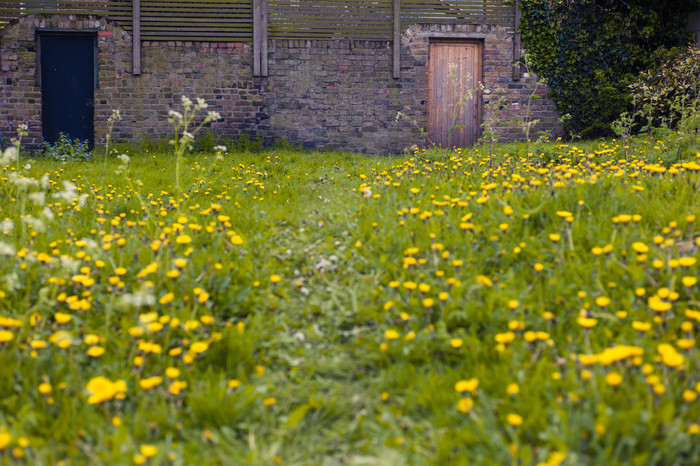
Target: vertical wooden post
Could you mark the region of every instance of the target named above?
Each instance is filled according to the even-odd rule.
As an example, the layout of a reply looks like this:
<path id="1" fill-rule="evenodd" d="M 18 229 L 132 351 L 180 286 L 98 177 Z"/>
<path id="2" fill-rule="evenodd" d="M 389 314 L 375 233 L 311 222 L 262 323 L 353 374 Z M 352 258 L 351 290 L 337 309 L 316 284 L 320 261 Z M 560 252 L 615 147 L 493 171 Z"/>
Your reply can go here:
<path id="1" fill-rule="evenodd" d="M 268 76 L 268 4 L 267 0 L 261 0 L 262 3 L 261 8 L 262 9 L 261 16 L 261 26 L 262 30 L 261 45 L 261 76 Z"/>
<path id="2" fill-rule="evenodd" d="M 401 17 L 400 12 L 401 0 L 394 0 L 393 5 L 393 11 L 394 15 L 393 22 L 393 77 L 398 79 L 400 76 L 400 63 L 401 41 L 400 25 Z"/>
<path id="3" fill-rule="evenodd" d="M 133 75 L 141 75 L 141 42 L 140 7 L 140 0 L 133 0 L 132 9 L 133 32 L 132 39 L 132 55 Z"/>
<path id="4" fill-rule="evenodd" d="M 520 80 L 521 76 L 521 66 L 519 62 L 521 56 L 522 46 L 521 39 L 521 35 L 518 30 L 520 26 L 521 16 L 520 0 L 516 0 L 515 3 L 514 28 L 514 45 L 513 56 L 514 62 L 513 75 L 513 79 L 516 81 Z"/>
<path id="5" fill-rule="evenodd" d="M 261 56 L 262 34 L 262 0 L 253 0 L 253 76 L 261 76 Z"/>

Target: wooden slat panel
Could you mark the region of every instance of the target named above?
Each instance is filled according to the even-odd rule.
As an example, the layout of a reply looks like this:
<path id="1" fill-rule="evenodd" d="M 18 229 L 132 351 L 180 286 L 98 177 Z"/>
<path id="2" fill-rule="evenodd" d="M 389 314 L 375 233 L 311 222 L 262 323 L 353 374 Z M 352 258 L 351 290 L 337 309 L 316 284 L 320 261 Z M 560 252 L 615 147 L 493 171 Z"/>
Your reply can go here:
<path id="1" fill-rule="evenodd" d="M 253 37 L 252 21 L 253 17 L 253 0 L 142 0 L 141 6 L 142 36 L 143 40 L 189 40 L 212 41 L 242 41 L 251 42 Z"/>
<path id="2" fill-rule="evenodd" d="M 392 40 L 394 36 L 394 0 L 268 0 L 268 29 L 270 38 Z M 253 42 L 253 0 L 142 0 L 141 5 L 142 40 L 177 39 L 204 40 L 231 40 Z M 512 32 L 515 19 L 512 0 L 400 0 L 400 30 L 413 23 L 471 23 L 500 25 Z M 105 16 L 116 21 L 129 32 L 133 30 L 131 11 L 132 0 L 54 0 L 27 0 L 19 2 L 0 2 L 0 27 L 15 17 L 31 14 L 48 14 L 55 13 Z"/>
<path id="3" fill-rule="evenodd" d="M 142 0 L 140 6 L 141 40 L 187 40 L 210 41 L 252 41 L 252 0 Z M 103 16 L 115 21 L 129 32 L 133 32 L 132 0 L 115 1 L 67 0 L 48 1 L 44 0 L 25 0 L 21 2 L 0 2 L 0 29 L 13 18 L 30 14 L 70 14 Z"/>
<path id="4" fill-rule="evenodd" d="M 429 23 L 433 22 L 444 23 L 496 24 L 512 31 L 514 19 L 514 7 L 506 0 L 402 0 L 401 10 L 402 18 L 402 27 L 407 27 L 413 23 Z"/>
<path id="5" fill-rule="evenodd" d="M 311 2 L 296 0 L 269 0 L 269 38 L 297 38 L 391 40 L 393 31 L 393 0 L 326 0 Z"/>

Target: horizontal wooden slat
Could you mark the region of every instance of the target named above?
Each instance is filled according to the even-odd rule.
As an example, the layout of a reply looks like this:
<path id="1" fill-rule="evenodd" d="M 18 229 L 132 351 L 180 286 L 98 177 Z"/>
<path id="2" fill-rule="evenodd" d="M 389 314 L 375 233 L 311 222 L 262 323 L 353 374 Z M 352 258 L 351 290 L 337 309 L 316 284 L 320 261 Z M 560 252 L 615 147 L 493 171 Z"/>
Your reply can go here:
<path id="1" fill-rule="evenodd" d="M 393 36 L 393 0 L 268 0 L 269 38 L 289 38 L 391 40 Z M 253 21 L 253 0 L 141 0 L 141 40 L 169 40 L 173 37 L 185 40 L 204 40 L 208 37 L 221 41 L 252 41 Z M 500 25 L 512 32 L 514 21 L 514 7 L 506 0 L 401 0 L 400 22 L 402 30 L 414 23 L 456 23 Z M 0 29 L 14 18 L 30 14 L 67 14 L 103 16 L 115 21 L 128 31 L 132 32 L 132 0 L 127 0 L 26 0 L 19 2 L 0 2 Z"/>
<path id="2" fill-rule="evenodd" d="M 494 24 L 512 30 L 514 22 L 514 6 L 506 0 L 451 0 L 447 1 L 437 0 L 401 0 L 401 19 L 402 27 L 407 27 L 413 23 L 428 23 L 432 22 L 447 23 Z"/>
<path id="3" fill-rule="evenodd" d="M 393 28 L 393 0 L 377 0 L 373 1 L 359 0 L 325 0 L 313 2 L 307 2 L 296 0 L 269 0 L 269 38 L 288 38 L 351 39 L 355 38 L 385 40 L 391 40 Z"/>
<path id="4" fill-rule="evenodd" d="M 140 5 L 141 13 L 141 40 L 158 40 L 235 41 L 248 42 L 252 40 L 252 0 L 142 0 Z M 99 1 L 67 0 L 50 1 L 44 0 L 25 0 L 21 2 L 0 2 L 0 29 L 13 18 L 31 14 L 70 14 L 103 16 L 115 21 L 128 31 L 132 32 L 132 0 L 116 1 L 105 0 Z"/>

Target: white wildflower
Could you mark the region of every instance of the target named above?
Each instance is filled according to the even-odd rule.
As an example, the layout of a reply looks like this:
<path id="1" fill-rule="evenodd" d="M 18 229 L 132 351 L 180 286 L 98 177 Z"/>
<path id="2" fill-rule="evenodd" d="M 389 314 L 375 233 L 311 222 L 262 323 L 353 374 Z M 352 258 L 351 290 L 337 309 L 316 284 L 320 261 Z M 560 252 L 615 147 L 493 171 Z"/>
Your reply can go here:
<path id="1" fill-rule="evenodd" d="M 17 148 L 13 146 L 6 148 L 0 159 L 0 165 L 6 165 L 11 163 L 17 159 Z"/>
<path id="2" fill-rule="evenodd" d="M 49 207 L 45 206 L 42 212 L 43 212 L 44 217 L 48 220 L 51 221 L 55 218 L 55 216 L 53 212 Z"/>
<path id="3" fill-rule="evenodd" d="M 77 197 L 77 191 L 74 184 L 70 181 L 64 179 L 63 184 L 64 190 L 53 194 L 52 196 L 58 199 L 62 199 L 68 202 L 72 203 L 73 199 Z"/>
<path id="4" fill-rule="evenodd" d="M 33 192 L 28 195 L 28 197 L 35 205 L 39 206 L 43 206 L 45 203 L 45 192 L 41 191 L 37 191 L 39 192 Z"/>
<path id="5" fill-rule="evenodd" d="M 169 119 L 172 120 L 176 120 L 180 121 L 183 119 L 183 115 L 181 113 L 174 110 L 169 110 Z"/>
<path id="6" fill-rule="evenodd" d="M 0 256 L 14 256 L 16 253 L 15 249 L 13 245 L 2 242 L 0 242 Z"/>
<path id="7" fill-rule="evenodd" d="M 7 233 L 11 232 L 14 228 L 14 223 L 11 219 L 6 219 L 1 222 L 0 223 L 0 229 L 3 233 Z"/>
<path id="8" fill-rule="evenodd" d="M 22 221 L 27 224 L 31 226 L 34 231 L 41 232 L 45 232 L 46 228 L 44 223 L 41 219 L 37 218 L 28 215 L 24 217 L 23 216 Z"/>

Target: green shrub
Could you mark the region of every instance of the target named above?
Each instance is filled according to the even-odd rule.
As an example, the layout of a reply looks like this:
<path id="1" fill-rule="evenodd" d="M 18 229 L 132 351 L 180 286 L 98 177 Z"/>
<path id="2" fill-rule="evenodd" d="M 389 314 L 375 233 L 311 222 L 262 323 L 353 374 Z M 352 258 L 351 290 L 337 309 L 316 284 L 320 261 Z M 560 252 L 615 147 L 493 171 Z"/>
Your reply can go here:
<path id="1" fill-rule="evenodd" d="M 90 149 L 88 141 L 76 138 L 72 139 L 68 134 L 61 132 L 59 136 L 59 140 L 54 143 L 50 143 L 43 138 L 36 155 L 46 158 L 66 162 L 64 161 L 88 160 L 92 158 L 93 154 Z"/>
<path id="2" fill-rule="evenodd" d="M 168 138 L 166 137 L 157 138 L 150 135 L 146 135 L 141 142 L 133 142 L 121 141 L 113 144 L 114 148 L 113 153 L 121 154 L 148 153 L 166 153 L 172 150 L 172 145 L 168 143 Z"/>
<path id="3" fill-rule="evenodd" d="M 259 153 L 263 151 L 264 147 L 264 141 L 262 136 L 258 136 L 253 139 L 249 133 L 241 131 L 236 138 L 231 138 L 223 140 L 223 145 L 227 147 L 231 151 L 238 153 Z"/>
<path id="4" fill-rule="evenodd" d="M 194 144 L 193 152 L 214 152 L 214 147 L 219 144 L 219 138 L 218 134 L 211 130 L 206 130 L 200 134 Z"/>
<path id="5" fill-rule="evenodd" d="M 572 0 L 565 2 L 549 0 L 523 0 L 521 32 L 524 46 L 534 71 L 547 80 L 560 113 L 571 116 L 565 124 L 565 131 L 585 137 L 607 136 L 612 134 L 611 123 L 622 113 L 631 109 L 632 103 L 629 86 L 633 83 L 640 71 L 654 68 L 660 62 L 659 58 L 675 47 L 686 47 L 690 42 L 690 34 L 684 29 L 688 13 L 698 7 L 698 0 L 629 0 L 624 2 L 609 0 Z"/>
<path id="6" fill-rule="evenodd" d="M 700 95 L 700 50 L 693 48 L 689 48 L 684 53 L 666 60 L 658 69 L 641 73 L 636 81 L 630 86 L 632 98 L 635 104 L 638 116 L 645 120 L 639 124 L 656 127 L 676 128 L 683 118 L 688 116 L 693 110 L 697 111 L 698 99 Z"/>

